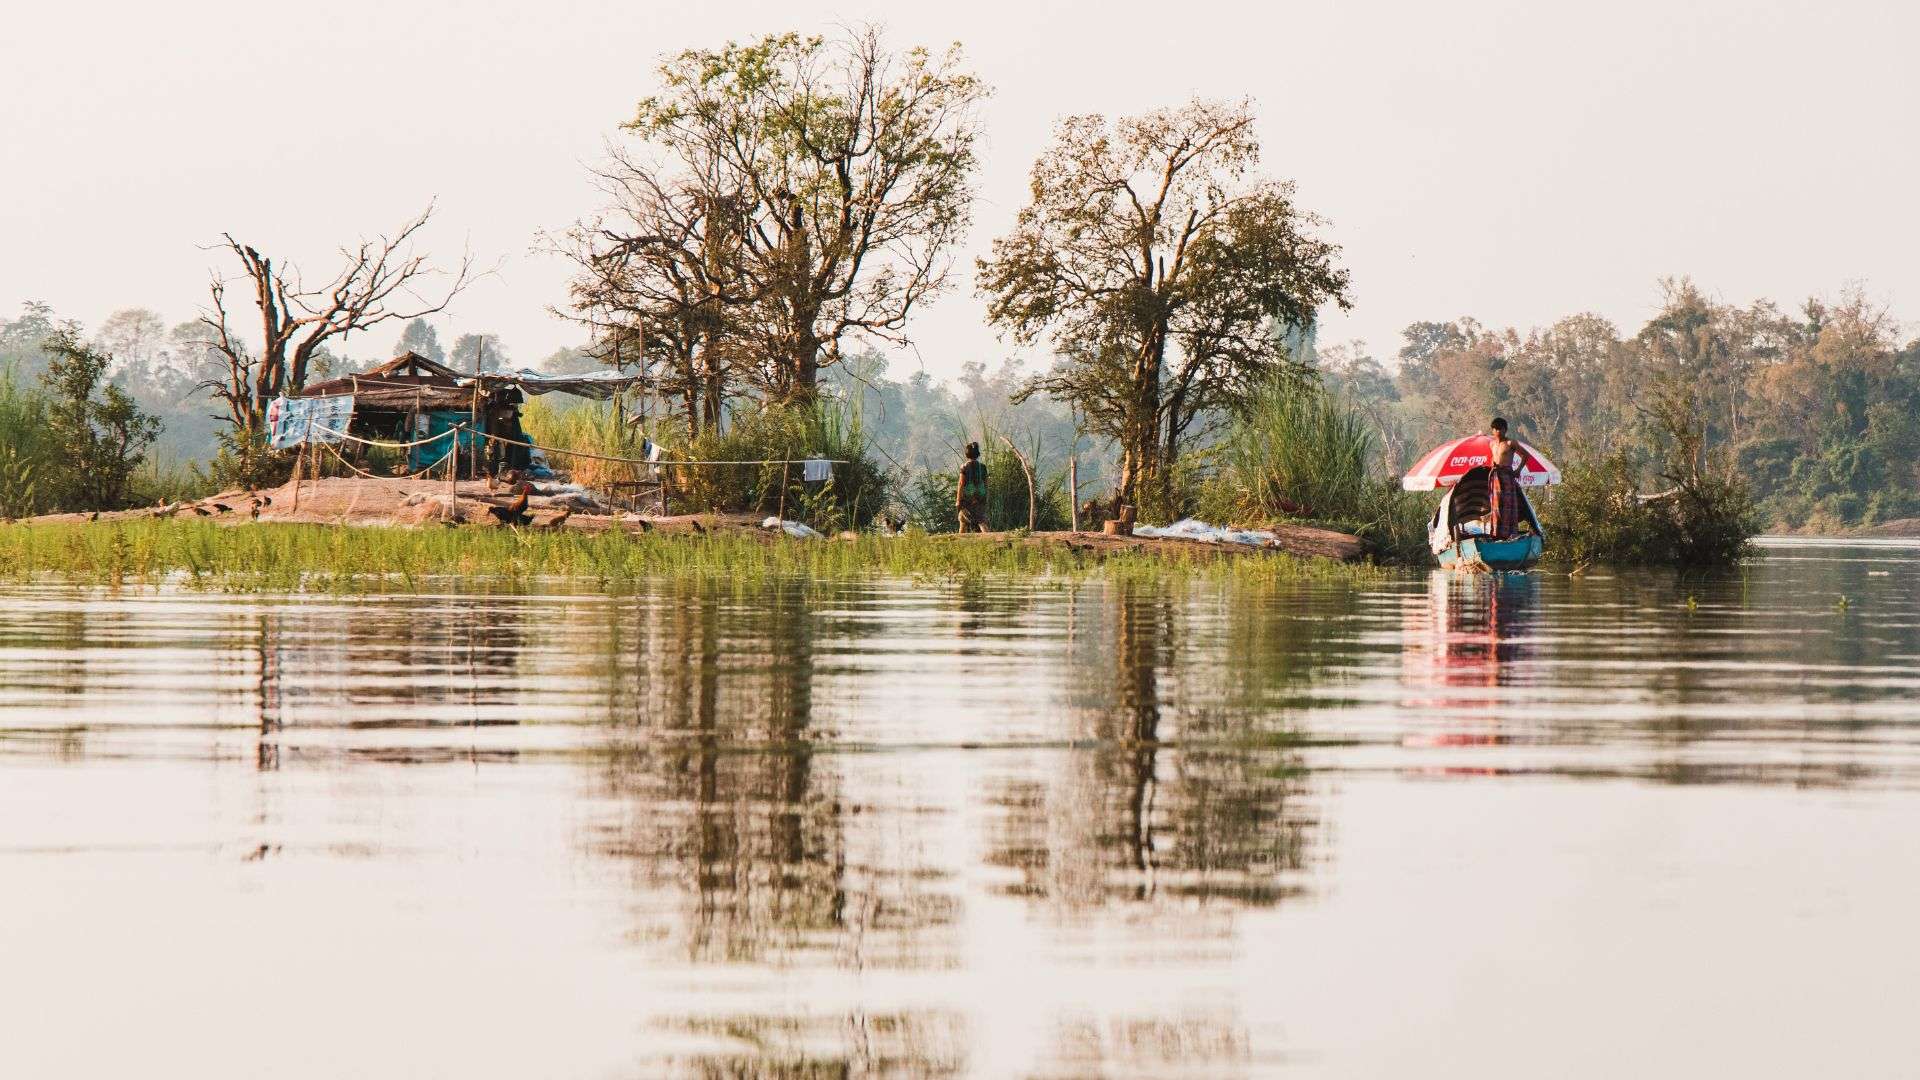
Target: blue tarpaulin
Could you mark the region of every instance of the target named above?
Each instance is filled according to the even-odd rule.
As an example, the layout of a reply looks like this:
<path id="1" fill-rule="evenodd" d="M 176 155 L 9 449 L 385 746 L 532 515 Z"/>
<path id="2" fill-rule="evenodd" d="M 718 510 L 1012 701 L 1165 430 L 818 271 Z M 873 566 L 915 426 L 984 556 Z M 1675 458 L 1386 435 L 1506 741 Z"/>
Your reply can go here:
<path id="1" fill-rule="evenodd" d="M 339 443 L 348 427 L 354 410 L 354 398 L 351 394 L 308 398 L 277 398 L 269 404 L 268 421 L 271 449 L 283 450 L 310 443 Z"/>
<path id="2" fill-rule="evenodd" d="M 484 437 L 473 428 L 469 412 L 433 411 L 420 414 L 425 429 L 414 436 L 431 440 L 409 449 L 409 471 L 419 472 L 444 460 L 450 448 L 454 429 L 459 427 L 458 444 L 463 454 L 484 445 Z"/>

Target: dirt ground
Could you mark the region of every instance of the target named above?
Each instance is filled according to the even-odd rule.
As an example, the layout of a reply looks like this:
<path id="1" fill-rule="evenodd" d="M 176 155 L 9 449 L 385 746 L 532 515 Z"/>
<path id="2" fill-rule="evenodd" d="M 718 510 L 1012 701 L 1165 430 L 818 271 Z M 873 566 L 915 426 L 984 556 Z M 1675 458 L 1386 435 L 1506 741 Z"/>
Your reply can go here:
<path id="1" fill-rule="evenodd" d="M 447 523 L 506 528 L 505 513 L 515 496 L 503 485 L 466 479 L 453 486 L 442 480 L 369 478 L 329 478 L 257 492 L 227 491 L 197 502 L 98 514 L 60 514 L 31 519 L 45 523 L 128 520 L 156 517 L 203 517 L 223 524 L 244 525 L 255 521 L 414 527 Z M 554 485 L 535 483 L 527 498 L 525 528 L 562 528 L 594 532 L 617 528 L 636 534 L 653 531 L 672 533 L 731 532 L 772 539 L 779 533 L 761 527 L 764 516 L 737 514 L 704 514 L 661 517 L 611 511 Z M 1024 535 L 1002 532 L 949 536 L 954 543 L 1005 543 L 1019 535 L 1019 542 L 1041 546 L 1060 544 L 1088 553 L 1132 551 L 1192 551 L 1257 557 L 1261 549 L 1180 539 L 1111 536 L 1096 532 L 1059 532 Z M 1295 555 L 1354 561 L 1363 556 L 1360 538 L 1330 529 L 1275 523 L 1265 526 L 1279 538 L 1279 550 Z"/>

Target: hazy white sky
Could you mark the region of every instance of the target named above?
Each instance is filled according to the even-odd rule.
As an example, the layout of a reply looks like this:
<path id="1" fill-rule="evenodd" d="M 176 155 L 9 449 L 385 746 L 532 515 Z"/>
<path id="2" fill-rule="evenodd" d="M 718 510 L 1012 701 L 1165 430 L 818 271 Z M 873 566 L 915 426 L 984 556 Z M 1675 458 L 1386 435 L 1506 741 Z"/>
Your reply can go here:
<path id="1" fill-rule="evenodd" d="M 1200 96 L 1252 96 L 1260 107 L 1267 171 L 1297 180 L 1303 203 L 1325 215 L 1353 273 L 1355 311 L 1329 320 L 1322 341 L 1363 338 L 1385 359 L 1408 321 L 1471 314 L 1489 323 L 1528 325 L 1591 309 L 1633 329 L 1657 300 L 1656 277 L 1686 272 L 1732 302 L 1768 295 L 1787 303 L 1858 279 L 1909 316 L 1920 310 L 1920 136 L 1919 5 L 1893 2 L 1410 3 L 1085 4 L 992 0 L 940 4 L 555 2 L 94 3 L 69 0 L 8 11 L 0 46 L 0 311 L 40 299 L 92 326 L 116 307 L 151 306 L 173 321 L 191 317 L 216 256 L 199 248 L 226 231 L 320 275 L 339 243 L 392 226 L 437 197 L 440 209 L 429 247 L 452 258 L 464 244 L 505 266 L 435 321 L 443 335 L 494 330 L 528 363 L 579 335 L 545 311 L 561 299 L 565 267 L 530 250 L 536 231 L 563 226 L 596 202 L 584 168 L 648 89 L 659 53 L 775 31 L 879 19 L 897 44 L 959 42 L 993 87 L 974 231 L 958 285 L 912 327 L 928 370 L 945 378 L 971 358 L 995 362 L 1013 351 L 983 325 L 970 260 L 1009 225 L 1024 199 L 1026 172 L 1061 114 L 1126 113 Z M 347 343 L 354 356 L 385 355 L 398 327 Z"/>

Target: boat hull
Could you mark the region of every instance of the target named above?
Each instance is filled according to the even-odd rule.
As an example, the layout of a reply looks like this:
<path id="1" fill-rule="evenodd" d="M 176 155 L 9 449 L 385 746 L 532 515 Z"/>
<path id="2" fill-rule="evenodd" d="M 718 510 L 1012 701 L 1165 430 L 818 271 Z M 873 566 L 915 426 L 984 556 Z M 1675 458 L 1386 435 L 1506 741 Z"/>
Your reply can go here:
<path id="1" fill-rule="evenodd" d="M 1503 540 L 1496 540 L 1480 537 L 1466 537 L 1437 551 L 1440 566 L 1447 569 L 1475 572 L 1525 570 L 1537 564 L 1543 550 L 1542 539 L 1537 533 Z"/>

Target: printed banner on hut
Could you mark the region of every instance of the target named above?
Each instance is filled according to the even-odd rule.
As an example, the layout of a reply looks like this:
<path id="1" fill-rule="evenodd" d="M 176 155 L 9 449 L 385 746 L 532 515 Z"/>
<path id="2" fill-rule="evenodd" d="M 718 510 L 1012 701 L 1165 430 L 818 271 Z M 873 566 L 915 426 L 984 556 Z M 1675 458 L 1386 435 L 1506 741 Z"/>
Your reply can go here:
<path id="1" fill-rule="evenodd" d="M 310 398 L 276 398 L 269 405 L 267 417 L 270 447 L 275 450 L 283 450 L 309 443 L 336 443 L 341 442 L 351 420 L 354 403 L 352 394 Z"/>

